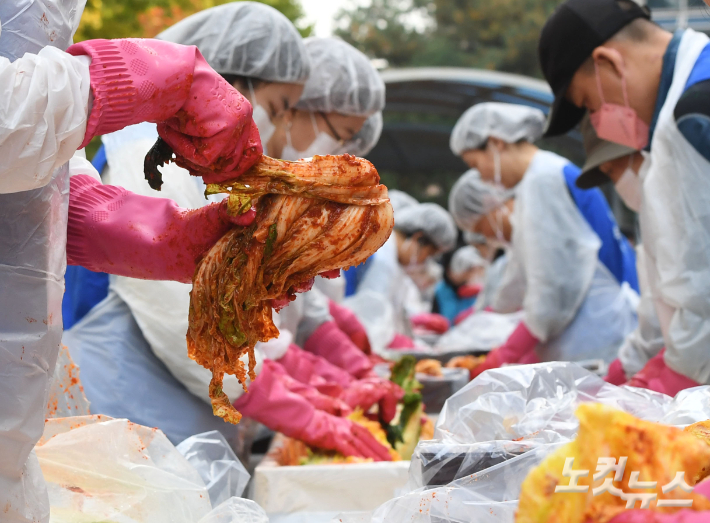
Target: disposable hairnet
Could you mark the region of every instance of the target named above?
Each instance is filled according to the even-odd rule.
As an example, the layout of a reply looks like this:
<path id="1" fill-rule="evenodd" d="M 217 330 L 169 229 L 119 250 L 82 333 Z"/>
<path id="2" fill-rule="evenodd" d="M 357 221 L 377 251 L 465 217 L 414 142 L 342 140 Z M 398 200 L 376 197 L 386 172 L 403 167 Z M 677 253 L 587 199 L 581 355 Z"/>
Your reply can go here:
<path id="1" fill-rule="evenodd" d="M 345 153 L 360 157 L 367 155 L 376 145 L 381 135 L 383 127 L 383 123 L 382 112 L 377 112 L 368 118 L 359 132 L 344 144 L 341 150 L 338 154 L 343 154 Z"/>
<path id="2" fill-rule="evenodd" d="M 416 199 L 405 192 L 393 189 L 388 191 L 391 204 L 394 212 L 396 213 L 400 210 L 404 209 L 408 207 L 419 205 L 419 203 Z"/>
<path id="3" fill-rule="evenodd" d="M 465 243 L 469 245 L 478 245 L 487 243 L 487 239 L 484 235 L 466 230 L 463 233 L 463 238 Z"/>
<path id="4" fill-rule="evenodd" d="M 296 28 L 282 13 L 271 7 L 260 3 L 244 1 L 230 3 L 201 11 L 179 22 L 158 35 L 159 39 L 181 44 L 197 46 L 207 61 L 217 72 L 255 78 L 271 82 L 304 83 L 310 72 L 308 56 L 302 39 Z"/>
<path id="5" fill-rule="evenodd" d="M 36 54 L 44 47 L 50 45 L 65 51 L 72 43 L 72 39 L 78 27 L 86 0 L 5 0 L 0 3 L 0 56 L 6 57 L 12 62 L 26 53 Z"/>
<path id="6" fill-rule="evenodd" d="M 423 203 L 415 206 L 410 206 L 400 210 L 395 217 L 395 229 L 409 235 L 420 232 L 442 252 L 450 251 L 456 246 L 457 228 L 450 214 L 439 205 L 432 203 Z"/>
<path id="7" fill-rule="evenodd" d="M 486 262 L 481 256 L 476 248 L 471 246 L 466 246 L 458 249 L 452 257 L 450 265 L 450 271 L 456 275 L 461 275 L 472 269 L 485 266 Z"/>
<path id="8" fill-rule="evenodd" d="M 545 121 L 545 114 L 538 109 L 522 105 L 493 102 L 487 102 L 478 104 L 468 109 L 459 119 L 452 132 L 450 140 L 450 147 L 453 153 L 459 156 L 467 150 L 482 148 L 490 137 L 494 137 L 509 143 L 515 143 L 522 140 L 530 142 L 536 141 L 542 137 Z"/>
<path id="9" fill-rule="evenodd" d="M 365 55 L 344 41 L 332 38 L 318 38 L 312 37 L 305 40 L 305 45 L 311 62 L 311 75 L 306 83 L 304 91 L 296 107 L 303 110 L 340 113 L 346 115 L 369 116 L 383 109 L 385 104 L 385 85 L 381 77 Z"/>
<path id="10" fill-rule="evenodd" d="M 481 179 L 479 171 L 472 169 L 464 174 L 454 185 L 449 196 L 449 210 L 460 229 L 471 231 L 482 216 L 486 215 L 502 205 L 514 196 L 514 190 L 505 190 Z"/>

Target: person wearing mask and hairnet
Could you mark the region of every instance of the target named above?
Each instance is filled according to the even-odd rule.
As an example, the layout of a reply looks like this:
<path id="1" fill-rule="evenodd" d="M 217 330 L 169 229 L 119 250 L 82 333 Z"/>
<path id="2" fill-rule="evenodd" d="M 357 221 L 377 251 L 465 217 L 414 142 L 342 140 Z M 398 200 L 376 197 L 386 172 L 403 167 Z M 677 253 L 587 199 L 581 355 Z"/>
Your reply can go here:
<path id="1" fill-rule="evenodd" d="M 244 442 L 246 424 L 230 425 L 213 416 L 207 392 L 212 373 L 188 359 L 184 333 L 187 329 L 190 285 L 173 282 L 152 282 L 120 277 L 111 279 L 109 295 L 64 335 L 64 341 L 82 370 L 82 381 L 93 412 L 128 418 L 137 423 L 159 427 L 175 444 L 196 433 L 219 429 L 238 449 Z M 272 428 L 314 445 L 336 450 L 347 455 L 386 459 L 386 449 L 343 417 L 355 406 L 367 408 L 381 400 L 387 389 L 375 390 L 358 382 L 347 372 L 296 347 L 291 334 L 282 328 L 282 335 L 276 340 L 257 346 L 257 378 L 246 395 L 234 376 L 225 376 L 224 388 L 243 414 Z M 206 10 L 182 21 L 157 37 L 195 43 L 224 77 L 239 76 L 253 85 L 257 77 L 263 80 L 259 85 L 268 94 L 282 84 L 288 89 L 280 93 L 287 97 L 290 90 L 309 71 L 308 59 L 298 31 L 283 15 L 271 7 L 251 2 L 238 2 Z M 152 193 L 141 173 L 142 159 L 156 138 L 155 127 L 145 123 L 103 137 L 108 165 L 106 176 L 110 182 L 146 194 Z M 163 193 L 183 206 L 204 207 L 204 185 L 195 182 L 185 170 L 171 164 L 165 167 Z M 357 347 L 350 347 L 363 359 L 368 360 Z M 231 23 L 228 28 L 221 24 L 225 19 Z M 392 393 L 390 403 L 398 401 Z M 315 386 L 331 395 L 322 394 Z M 382 408 L 392 410 L 389 403 Z"/>
<path id="2" fill-rule="evenodd" d="M 551 152 L 539 150 L 533 143 L 542 137 L 545 116 L 540 110 L 525 106 L 505 103 L 488 102 L 475 105 L 463 114 L 452 131 L 450 145 L 452 152 L 463 159 L 470 167 L 478 169 L 485 180 L 507 188 L 516 186 L 526 173 L 541 170 L 554 171 L 564 182 L 577 207 L 602 242 L 599 258 L 620 283 L 626 283 L 638 293 L 638 282 L 635 264 L 635 254 L 627 239 L 622 236 L 607 202 L 600 191 L 582 191 L 574 184 L 580 173 L 580 169 L 566 159 Z"/>
<path id="3" fill-rule="evenodd" d="M 630 171 L 617 182 L 630 185 L 621 191 L 639 193 L 639 220 L 649 286 L 666 347 L 633 377 L 635 383 L 672 396 L 684 388 L 710 383 L 710 360 L 707 349 L 710 338 L 710 285 L 707 240 L 709 228 L 705 219 L 709 187 L 710 150 L 707 123 L 710 113 L 704 103 L 710 83 L 710 39 L 704 34 L 687 29 L 671 33 L 652 22 L 648 10 L 629 0 L 568 0 L 550 17 L 541 34 L 539 54 L 543 72 L 556 94 L 546 133 L 552 137 L 573 128 L 587 112 L 599 137 L 643 152 L 644 158 L 634 177 Z M 567 43 L 570 34 L 587 35 L 571 48 Z"/>
<path id="4" fill-rule="evenodd" d="M 93 137 L 143 121 L 157 122 L 161 135 L 174 151 L 192 164 L 191 173 L 215 181 L 222 179 L 213 168 L 224 165 L 228 178 L 236 177 L 260 157 L 261 147 L 248 103 L 213 71 L 195 48 L 146 40 L 92 40 L 69 46 L 82 14 L 83 1 L 21 0 L 0 2 L 0 82 L 3 104 L 0 129 L 0 207 L 4 233 L 0 239 L 0 309 L 2 313 L 0 352 L 0 420 L 0 498 L 4 519 L 36 522 L 49 520 L 49 506 L 40 468 L 31 451 L 42 434 L 50 379 L 55 369 L 62 330 L 61 302 L 65 264 L 87 263 L 94 268 L 137 277 L 189 281 L 199 257 L 233 225 L 224 205 L 209 206 L 197 212 L 188 212 L 167 199 L 143 197 L 116 187 L 101 185 L 97 173 L 78 150 Z M 227 110 L 227 105 L 240 106 L 240 110 Z"/>
<path id="5" fill-rule="evenodd" d="M 503 345 L 489 353 L 485 361 L 472 372 L 472 378 L 488 369 L 498 367 L 506 363 L 530 363 L 536 361 L 577 361 L 602 358 L 607 362 L 614 360 L 626 335 L 636 327 L 635 305 L 607 268 L 597 257 L 601 242 L 580 212 L 570 194 L 560 169 L 551 169 L 536 150 L 524 161 L 504 163 L 501 177 L 505 184 L 516 185 L 515 198 L 506 200 L 504 187 L 485 188 L 488 183 L 474 170 L 470 171 L 455 184 L 450 197 L 450 209 L 460 228 L 484 234 L 492 240 L 506 243 L 508 260 L 505 274 L 493 304 L 494 312 L 508 313 L 521 309 L 525 312 L 523 320 Z"/>
<path id="6" fill-rule="evenodd" d="M 347 153 L 363 157 L 378 142 L 382 129 L 382 110 L 385 104 L 385 85 L 378 72 L 371 64 L 367 57 L 349 44 L 339 39 L 312 37 L 304 41 L 311 63 L 311 73 L 300 99 L 293 110 L 285 113 L 277 125 L 277 129 L 268 146 L 272 154 L 285 160 L 295 160 L 320 155 Z"/>
<path id="7" fill-rule="evenodd" d="M 599 139 L 588 117 L 582 121 L 581 129 L 587 160 L 577 181 L 578 188 L 588 189 L 609 181 L 613 182 L 617 192 L 628 207 L 635 212 L 639 211 L 641 203 L 641 193 L 636 172 L 643 160 L 642 154 L 631 147 Z M 617 385 L 624 384 L 643 368 L 652 358 L 658 355 L 664 346 L 663 336 L 649 285 L 643 244 L 639 243 L 636 247 L 639 279 L 641 294 L 637 311 L 639 322 L 637 329 L 627 337 L 619 352 L 619 358 L 611 363 L 606 380 Z"/>
<path id="8" fill-rule="evenodd" d="M 456 245 L 457 229 L 449 213 L 438 205 L 431 203 L 424 203 L 399 209 L 395 215 L 394 232 L 382 248 L 373 256 L 372 261 L 357 289 L 357 293 L 371 292 L 381 296 L 390 306 L 394 316 L 395 338 L 390 344 L 390 348 L 405 348 L 412 347 L 412 322 L 419 314 L 428 314 L 429 308 L 422 301 L 419 290 L 407 272 L 417 269 L 430 257 L 452 250 Z M 437 315 L 430 315 L 432 327 L 439 328 L 441 323 L 447 321 Z M 425 321 L 419 325 L 426 327 Z"/>
<path id="9" fill-rule="evenodd" d="M 454 324 L 457 317 L 466 310 L 472 308 L 481 290 L 487 264 L 475 247 L 471 246 L 464 246 L 451 253 L 447 253 L 443 258 L 444 274 L 443 280 L 436 286 L 435 304 L 433 312 L 439 313 L 447 319 L 450 324 Z"/>

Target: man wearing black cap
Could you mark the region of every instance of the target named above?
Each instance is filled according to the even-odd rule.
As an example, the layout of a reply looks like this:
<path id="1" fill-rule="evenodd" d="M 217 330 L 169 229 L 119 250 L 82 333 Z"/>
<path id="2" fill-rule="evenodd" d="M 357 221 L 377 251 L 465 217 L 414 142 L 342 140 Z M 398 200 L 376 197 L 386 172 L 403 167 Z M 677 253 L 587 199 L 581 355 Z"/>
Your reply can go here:
<path id="1" fill-rule="evenodd" d="M 668 33 L 652 23 L 648 11 L 629 0 L 568 0 L 559 7 L 543 28 L 539 48 L 542 69 L 555 94 L 555 101 L 547 124 L 546 135 L 551 136 L 566 132 L 577 125 L 587 111 L 599 137 L 642 151 L 645 157 L 635 182 L 640 185 L 640 223 L 650 287 L 666 348 L 633 377 L 630 383 L 673 395 L 686 387 L 710 383 L 710 51 L 708 36 L 689 30 Z"/>

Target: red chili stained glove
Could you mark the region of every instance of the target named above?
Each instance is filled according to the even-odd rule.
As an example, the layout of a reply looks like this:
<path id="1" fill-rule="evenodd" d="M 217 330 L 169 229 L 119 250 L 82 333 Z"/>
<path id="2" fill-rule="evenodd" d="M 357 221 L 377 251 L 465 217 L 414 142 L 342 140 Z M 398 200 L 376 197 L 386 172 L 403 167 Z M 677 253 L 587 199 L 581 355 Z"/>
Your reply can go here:
<path id="1" fill-rule="evenodd" d="M 375 439 L 367 429 L 345 418 L 337 417 L 317 409 L 303 397 L 290 391 L 283 383 L 282 376 L 274 366 L 272 361 L 267 360 L 255 381 L 250 384 L 249 391 L 241 396 L 234 405 L 241 413 L 263 424 L 271 429 L 282 433 L 289 437 L 298 439 L 313 447 L 337 451 L 344 455 L 365 458 L 371 458 L 377 461 L 391 461 L 390 452 Z"/>
<path id="2" fill-rule="evenodd" d="M 389 344 L 388 348 L 393 349 L 404 349 L 415 348 L 416 346 L 413 340 L 405 335 L 397 333 Z"/>
<path id="3" fill-rule="evenodd" d="M 95 136 L 109 133 L 143 121 L 158 123 L 158 132 L 193 175 L 202 175 L 206 183 L 214 183 L 238 177 L 261 158 L 262 150 L 257 128 L 252 119 L 252 106 L 241 94 L 209 66 L 196 47 L 149 39 L 102 40 L 87 40 L 70 46 L 66 52 L 75 56 L 88 55 L 91 59 L 90 71 L 93 103 L 82 148 Z"/>
<path id="4" fill-rule="evenodd" d="M 604 380 L 609 383 L 615 385 L 620 386 L 624 384 L 628 381 L 624 370 L 621 362 L 619 359 L 615 359 L 610 365 L 608 371 L 607 376 L 604 377 Z"/>
<path id="5" fill-rule="evenodd" d="M 665 348 L 660 353 L 650 360 L 643 369 L 636 374 L 629 380 L 628 385 L 660 392 L 672 397 L 682 390 L 699 386 L 697 382 L 667 367 L 664 358 Z"/>
<path id="6" fill-rule="evenodd" d="M 345 333 L 357 347 L 366 354 L 371 354 L 371 348 L 368 336 L 365 328 L 357 317 L 354 312 L 347 308 L 334 302 L 333 300 L 329 300 L 329 311 L 339 329 Z"/>
<path id="7" fill-rule="evenodd" d="M 252 211 L 233 219 L 228 215 L 226 201 L 194 210 L 181 209 L 170 199 L 141 196 L 116 186 L 103 185 L 89 175 L 77 175 L 70 178 L 70 189 L 67 246 L 67 264 L 80 265 L 94 271 L 151 280 L 171 280 L 187 283 L 191 282 L 199 259 L 234 225 L 250 225 L 256 214 Z"/>
<path id="8" fill-rule="evenodd" d="M 497 368 L 506 363 L 519 363 L 523 361 L 527 362 L 536 361 L 530 357 L 530 352 L 533 352 L 539 341 L 529 330 L 522 321 L 502 346 L 495 349 L 488 354 L 484 362 L 476 367 L 471 372 L 471 379 L 473 379 L 485 371 L 493 368 Z"/>
<path id="9" fill-rule="evenodd" d="M 305 350 L 323 358 L 335 365 L 345 370 L 352 376 L 359 378 L 363 377 L 369 373 L 373 367 L 367 356 L 355 346 L 349 337 L 342 331 L 338 327 L 334 321 L 328 321 L 319 326 L 308 339 L 304 345 Z"/>
<path id="10" fill-rule="evenodd" d="M 475 297 L 479 295 L 483 287 L 479 284 L 465 284 L 458 288 L 457 292 L 457 296 L 462 299 Z"/>
<path id="11" fill-rule="evenodd" d="M 450 324 L 447 318 L 439 314 L 433 313 L 421 313 L 411 317 L 410 320 L 413 325 L 439 334 L 443 334 L 449 330 Z"/>
<path id="12" fill-rule="evenodd" d="M 400 387 L 391 381 L 376 377 L 372 377 L 356 381 L 342 391 L 339 397 L 352 408 L 360 407 L 366 413 L 376 402 L 379 406 L 379 411 L 384 421 L 390 423 L 395 416 L 398 402 L 403 398 L 404 392 Z"/>
<path id="13" fill-rule="evenodd" d="M 458 325 L 470 316 L 474 314 L 475 310 L 474 307 L 469 307 L 469 308 L 462 311 L 455 317 L 454 321 L 454 325 Z"/>
<path id="14" fill-rule="evenodd" d="M 332 364 L 323 358 L 307 352 L 292 344 L 278 362 L 290 376 L 300 382 L 314 386 L 320 391 L 329 395 L 337 395 L 342 388 L 349 386 L 353 380 L 352 376 L 344 370 Z M 331 384 L 337 385 L 340 389 L 336 391 Z"/>
<path id="15" fill-rule="evenodd" d="M 302 383 L 289 376 L 285 369 L 281 365 L 274 361 L 269 362 L 275 372 L 280 374 L 282 382 L 289 391 L 299 395 L 305 399 L 317 409 L 325 412 L 329 414 L 341 417 L 346 417 L 352 413 L 352 408 L 342 400 L 337 397 L 332 397 L 322 393 L 313 387 Z M 339 392 L 343 392 L 341 388 Z"/>

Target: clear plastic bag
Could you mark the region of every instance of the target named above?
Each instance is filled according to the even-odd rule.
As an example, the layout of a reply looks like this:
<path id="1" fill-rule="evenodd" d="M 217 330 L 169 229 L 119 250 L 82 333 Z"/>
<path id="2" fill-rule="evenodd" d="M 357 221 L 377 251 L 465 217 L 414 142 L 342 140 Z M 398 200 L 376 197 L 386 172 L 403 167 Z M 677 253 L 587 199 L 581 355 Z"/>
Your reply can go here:
<path id="1" fill-rule="evenodd" d="M 597 402 L 616 407 L 642 419 L 681 426 L 710 418 L 710 386 L 699 387 L 681 392 L 674 398 L 642 389 L 614 386 L 573 363 L 554 362 L 535 365 L 513 366 L 486 371 L 447 401 L 437 423 L 434 440 L 420 442 L 413 456 L 406 492 L 376 509 L 370 517 L 342 515 L 334 520 L 346 523 L 392 523 L 404 521 L 415 523 L 513 522 L 522 481 L 548 454 L 576 437 L 579 424 L 573 413 L 582 402 Z"/>
<path id="2" fill-rule="evenodd" d="M 524 313 L 520 312 L 509 314 L 501 314 L 483 311 L 473 314 L 451 329 L 437 340 L 435 351 L 440 352 L 470 352 L 475 351 L 487 352 L 503 344 L 522 320 Z"/>
<path id="3" fill-rule="evenodd" d="M 188 438 L 175 447 L 198 472 L 207 488 L 212 506 L 217 506 L 233 497 L 241 496 L 250 478 L 250 475 L 239 460 L 223 435 L 218 431 L 210 431 Z"/>
<path id="4" fill-rule="evenodd" d="M 253 501 L 236 497 L 231 497 L 202 518 L 198 523 L 269 523 L 269 519 L 264 511 L 258 504 Z"/>
<path id="5" fill-rule="evenodd" d="M 71 358 L 68 347 L 61 345 L 59 352 L 53 378 L 50 385 L 46 418 L 59 418 L 75 416 L 85 416 L 90 414 L 89 407 L 89 402 L 84 394 L 80 379 L 80 369 Z"/>
<path id="6" fill-rule="evenodd" d="M 175 448 L 161 431 L 134 424 L 127 420 L 113 419 L 101 415 L 48 420 L 42 440 L 34 449 L 48 487 L 52 523 L 84 521 L 117 521 L 155 523 L 194 523 L 211 511 L 211 506 L 208 493 L 199 474 Z"/>

